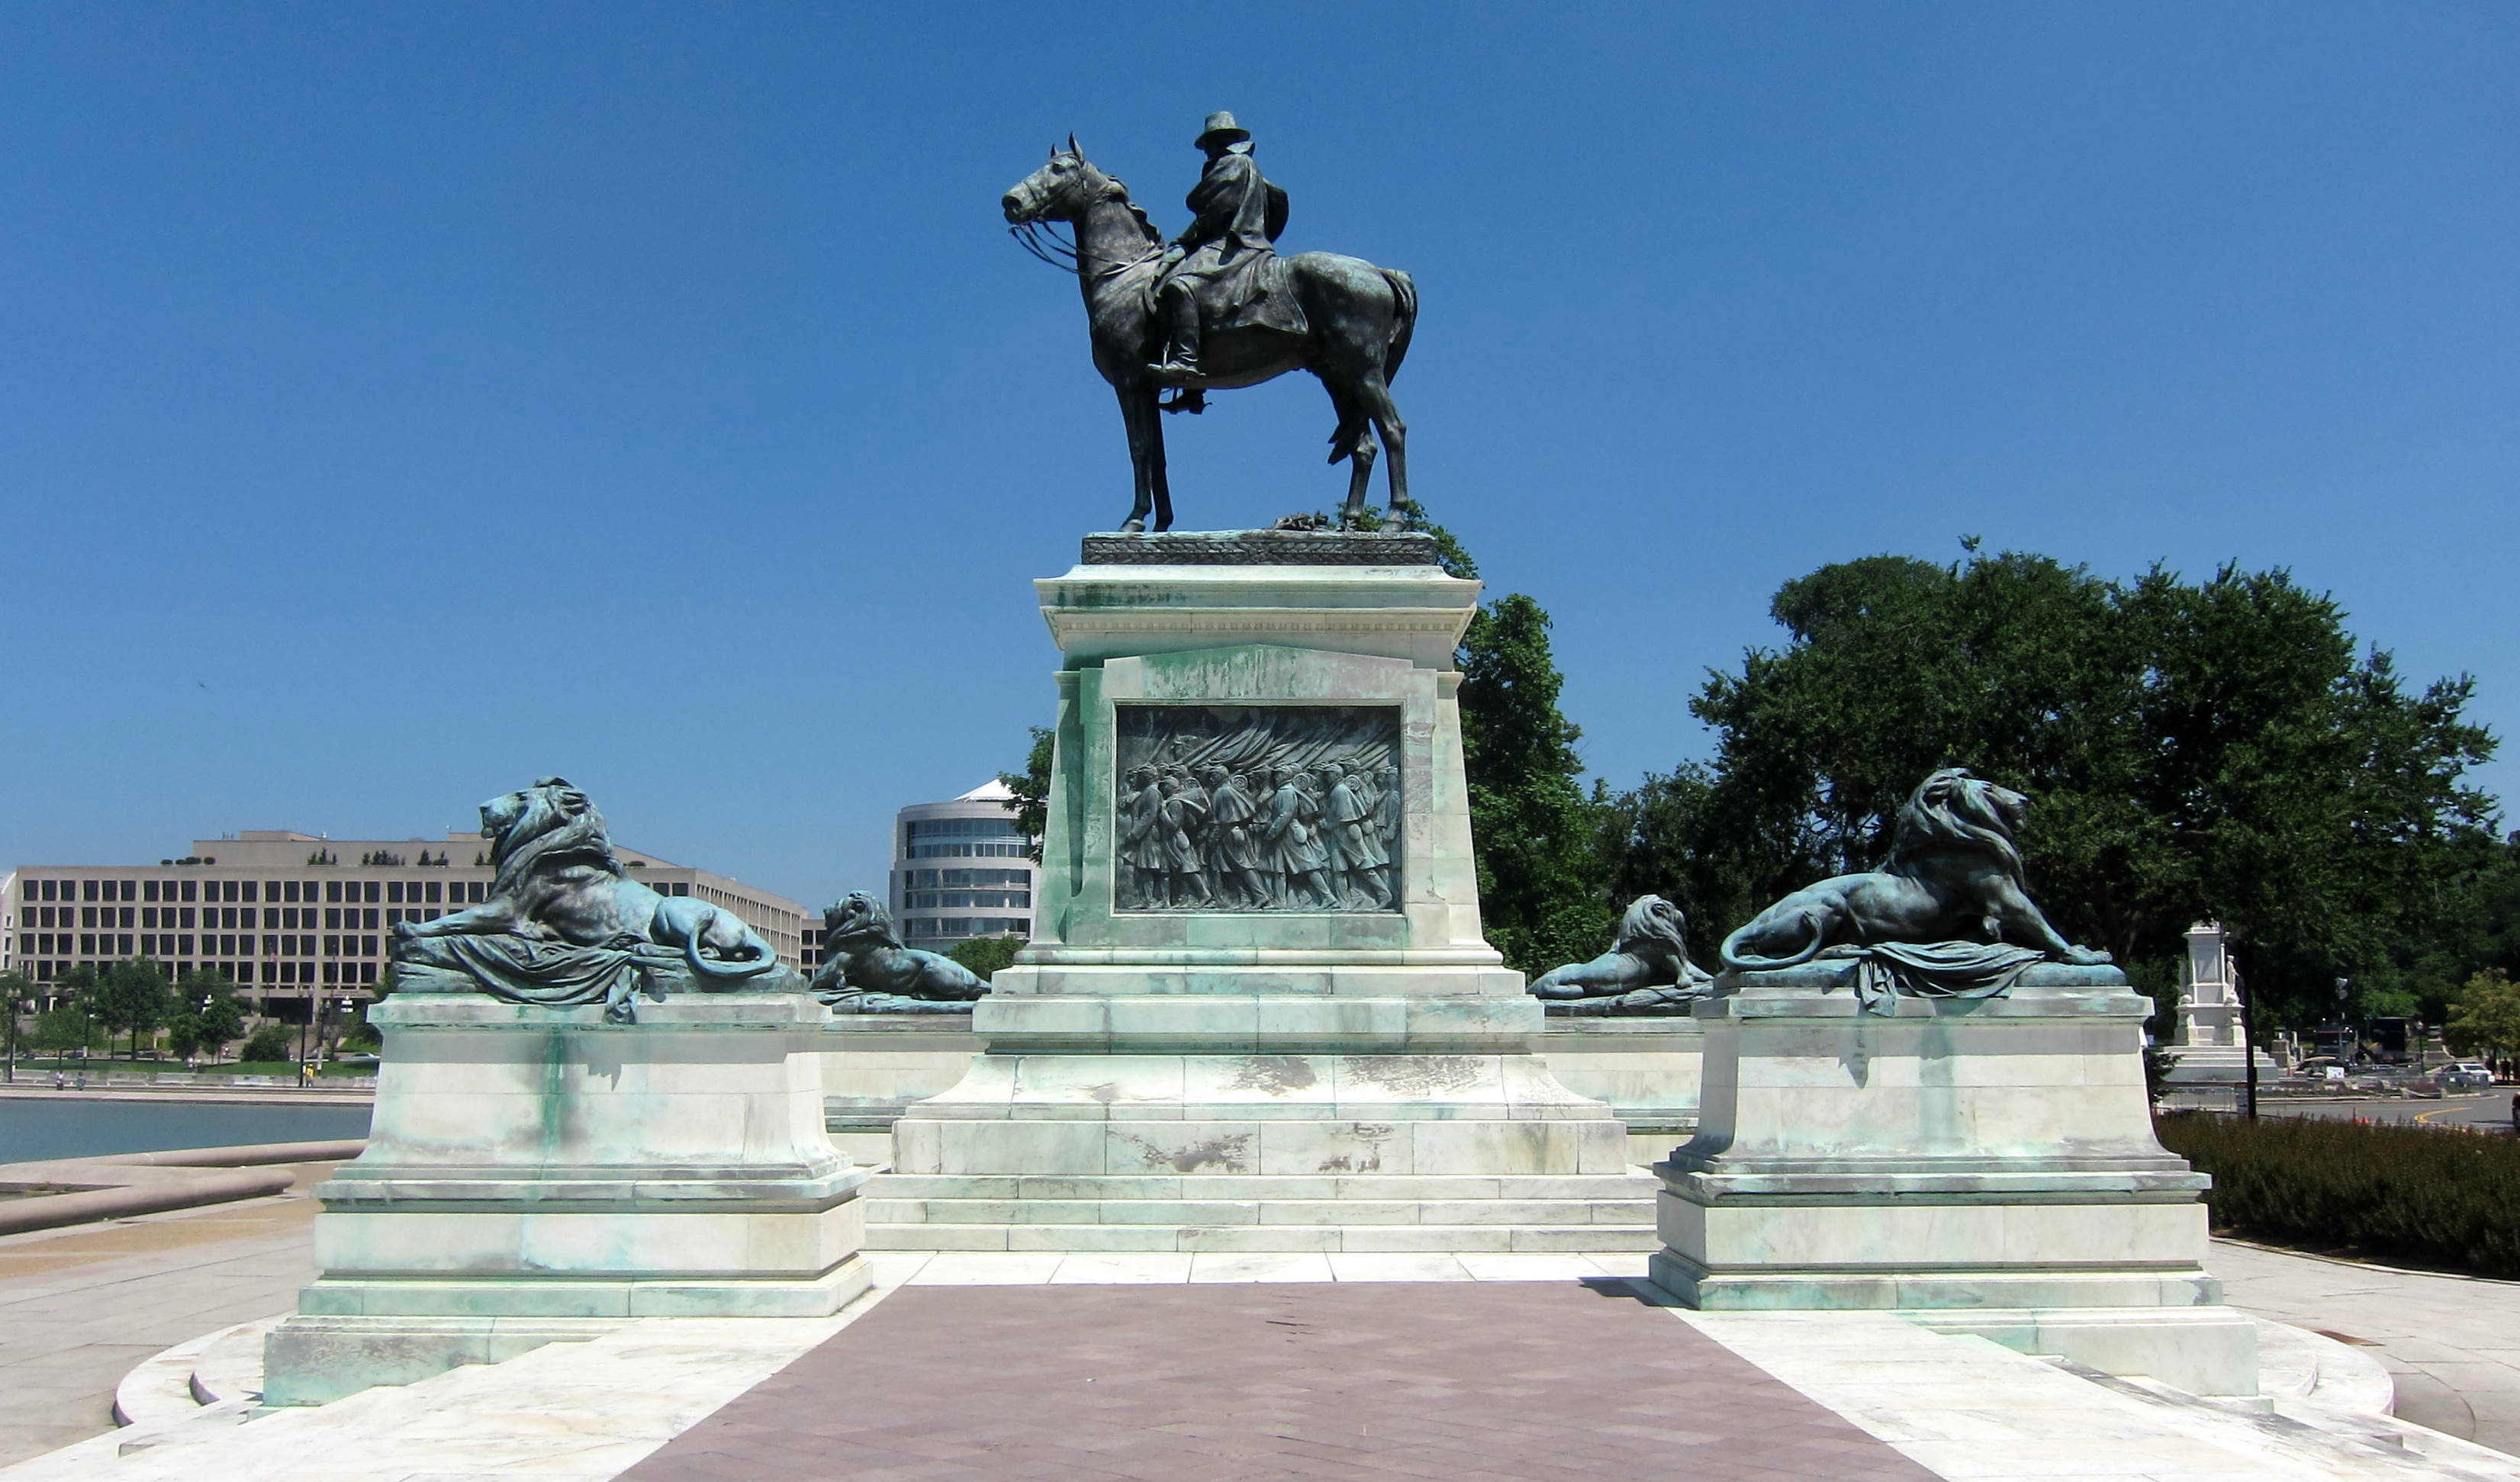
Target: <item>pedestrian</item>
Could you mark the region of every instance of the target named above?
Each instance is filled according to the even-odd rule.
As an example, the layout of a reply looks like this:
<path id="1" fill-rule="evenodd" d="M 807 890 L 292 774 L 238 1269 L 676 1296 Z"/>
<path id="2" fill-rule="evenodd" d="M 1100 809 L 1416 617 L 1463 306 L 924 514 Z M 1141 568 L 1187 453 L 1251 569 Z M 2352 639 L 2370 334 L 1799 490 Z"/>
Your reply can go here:
<path id="1" fill-rule="evenodd" d="M 54 1078 L 54 1087 L 57 1091 L 67 1089 L 67 1077 L 65 1072 L 57 1068 Z M 2520 1102 L 2520 1098 L 2515 1098 L 2515 1102 Z"/>
<path id="2" fill-rule="evenodd" d="M 2515 1133 L 2520 1135 L 2520 1093 L 2516 1093 L 2512 1100 L 2511 1115 Z"/>

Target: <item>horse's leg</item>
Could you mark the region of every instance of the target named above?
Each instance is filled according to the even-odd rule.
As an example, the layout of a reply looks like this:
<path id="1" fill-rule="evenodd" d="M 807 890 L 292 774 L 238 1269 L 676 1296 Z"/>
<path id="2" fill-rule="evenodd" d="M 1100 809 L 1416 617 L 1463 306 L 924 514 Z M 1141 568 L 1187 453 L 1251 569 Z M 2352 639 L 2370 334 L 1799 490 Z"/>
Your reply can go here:
<path id="1" fill-rule="evenodd" d="M 1372 468 L 1378 453 L 1370 419 L 1363 414 L 1354 393 L 1326 379 L 1323 383 L 1331 400 L 1338 422 L 1331 438 L 1330 463 L 1346 459 L 1351 463 L 1351 481 L 1340 518 L 1341 529 L 1356 529 L 1362 521 Z"/>
<path id="2" fill-rule="evenodd" d="M 1120 527 L 1124 533 L 1142 532 L 1152 502 L 1155 475 L 1149 471 L 1161 468 L 1160 431 L 1155 415 L 1153 393 L 1134 383 L 1115 387 L 1120 403 L 1133 470 L 1133 507 L 1127 519 Z"/>
<path id="3" fill-rule="evenodd" d="M 1388 522 L 1396 528 L 1407 527 L 1406 508 L 1410 501 L 1406 472 L 1406 425 L 1398 413 L 1382 372 L 1378 368 L 1367 373 L 1357 391 L 1388 450 Z"/>
<path id="4" fill-rule="evenodd" d="M 1156 532 L 1169 531 L 1173 518 L 1163 427 L 1157 391 L 1150 386 L 1146 393 L 1146 407 L 1143 418 L 1147 430 L 1148 449 L 1146 478 L 1147 492 L 1141 495 L 1142 500 L 1151 495 Z"/>

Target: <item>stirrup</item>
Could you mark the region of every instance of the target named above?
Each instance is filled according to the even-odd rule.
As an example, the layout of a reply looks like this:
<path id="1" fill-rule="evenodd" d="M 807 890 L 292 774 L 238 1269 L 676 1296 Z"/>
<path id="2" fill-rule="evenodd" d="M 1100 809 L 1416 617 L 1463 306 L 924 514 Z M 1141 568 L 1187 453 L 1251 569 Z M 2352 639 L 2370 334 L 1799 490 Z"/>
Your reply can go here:
<path id="1" fill-rule="evenodd" d="M 1172 400 L 1157 402 L 1161 411 L 1168 413 L 1188 413 L 1193 415 L 1203 414 L 1208 405 L 1202 389 L 1195 386 L 1187 386 L 1177 390 Z"/>

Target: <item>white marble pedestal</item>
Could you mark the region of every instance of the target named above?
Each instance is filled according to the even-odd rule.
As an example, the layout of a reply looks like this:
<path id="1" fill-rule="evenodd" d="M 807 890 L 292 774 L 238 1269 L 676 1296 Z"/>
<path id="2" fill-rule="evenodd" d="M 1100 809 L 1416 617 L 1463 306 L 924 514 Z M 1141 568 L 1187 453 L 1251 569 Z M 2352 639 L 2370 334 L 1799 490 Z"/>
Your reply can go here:
<path id="1" fill-rule="evenodd" d="M 1645 1240 L 1652 1182 L 1628 1162 L 1625 1129 L 1603 1102 L 1570 1092 L 1532 1050 L 1543 1010 L 1481 935 L 1452 662 L 1480 585 L 1445 574 L 1425 538 L 1262 536 L 1093 537 L 1085 565 L 1036 585 L 1063 654 L 1055 777 L 1033 942 L 973 1010 L 972 1029 L 988 1043 L 961 1084 L 908 1109 L 894 1126 L 895 1171 L 869 1187 L 871 1246 L 934 1249 L 1338 1251 L 1637 1249 Z M 1133 707 L 1198 707 L 1283 737 L 1317 716 L 1392 757 L 1400 817 L 1389 909 L 1156 910 L 1122 887 L 1123 713 Z M 1342 741 L 1296 756 L 1332 758 L 1369 744 Z"/>
<path id="2" fill-rule="evenodd" d="M 2160 1146 L 2152 1132 L 2141 1062 L 2140 1028 L 2152 1006 L 2113 968 L 2035 967 L 2007 998 L 1974 1001 L 1896 998 L 1893 1015 L 1861 1012 L 1852 988 L 1853 963 L 1822 961 L 1801 968 L 1728 975 L 1696 1013 L 1708 1028 L 1699 1134 L 1663 1163 L 1654 1280 L 1686 1302 L 1709 1310 L 1889 1309 L 1940 1330 L 1976 1333 L 2027 1352 L 2056 1355 L 2113 1373 L 2141 1373 L 2196 1394 L 2257 1394 L 2254 1334 L 2201 1265 L 2209 1241 L 2203 1177 Z"/>
<path id="3" fill-rule="evenodd" d="M 830 1010 L 797 993 L 688 994 L 637 1005 L 637 1024 L 606 1024 L 601 1006 L 539 1009 L 474 995 L 405 993 L 373 1010 L 386 1042 L 368 1150 L 314 1190 L 323 1205 L 313 1234 L 320 1278 L 301 1292 L 298 1311 L 267 1338 L 265 1404 L 316 1405 L 374 1384 L 407 1383 L 464 1363 L 497 1362 L 553 1340 L 592 1336 L 642 1317 L 825 1317 L 868 1287 L 858 1189 L 868 1175 L 836 1152 L 825 1132 L 819 1051 Z"/>

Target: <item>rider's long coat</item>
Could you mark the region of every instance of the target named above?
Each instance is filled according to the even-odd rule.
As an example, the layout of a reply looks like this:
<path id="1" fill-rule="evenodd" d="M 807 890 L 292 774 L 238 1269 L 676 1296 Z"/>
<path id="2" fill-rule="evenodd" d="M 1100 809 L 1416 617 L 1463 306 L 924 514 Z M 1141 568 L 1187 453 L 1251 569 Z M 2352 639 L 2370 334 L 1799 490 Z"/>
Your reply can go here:
<path id="1" fill-rule="evenodd" d="M 1192 250 L 1172 270 L 1171 280 L 1190 284 L 1200 307 L 1202 323 L 1207 331 L 1260 326 L 1299 335 L 1306 332 L 1306 320 L 1283 282 L 1273 242 L 1287 216 L 1285 191 L 1265 179 L 1251 155 L 1229 153 L 1212 161 L 1186 200 L 1194 219 L 1179 241 Z"/>

